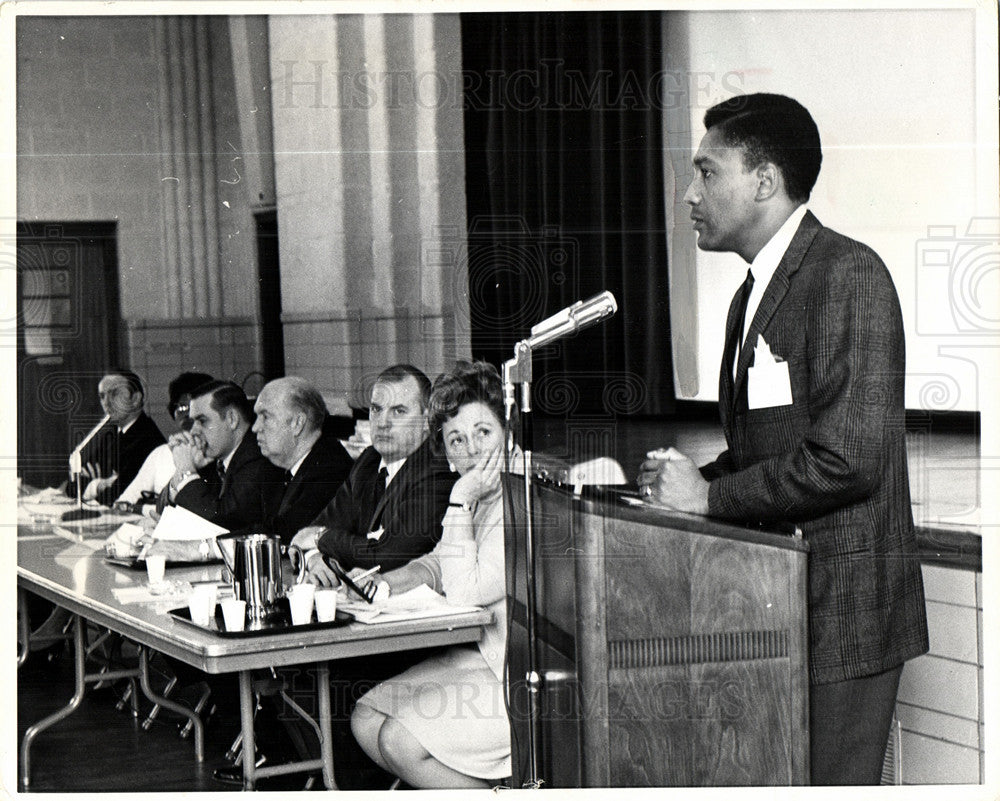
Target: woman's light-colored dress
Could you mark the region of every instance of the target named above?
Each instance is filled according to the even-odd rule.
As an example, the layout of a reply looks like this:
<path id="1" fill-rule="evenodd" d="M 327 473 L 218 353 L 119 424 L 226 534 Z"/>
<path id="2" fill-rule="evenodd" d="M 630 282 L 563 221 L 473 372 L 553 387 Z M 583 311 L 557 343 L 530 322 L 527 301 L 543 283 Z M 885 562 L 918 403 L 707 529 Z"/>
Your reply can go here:
<path id="1" fill-rule="evenodd" d="M 434 550 L 416 561 L 427 568 L 429 584 L 457 605 L 474 604 L 490 608 L 494 617 L 479 644 L 453 647 L 374 687 L 358 701 L 398 720 L 439 762 L 464 774 L 487 779 L 500 779 L 511 775 L 511 749 L 509 721 L 504 702 L 503 671 L 506 630 L 503 512 L 502 496 L 499 488 L 494 495 L 480 500 L 472 512 L 473 539 L 468 539 L 468 513 L 450 507 L 444 519 L 443 537 Z"/>

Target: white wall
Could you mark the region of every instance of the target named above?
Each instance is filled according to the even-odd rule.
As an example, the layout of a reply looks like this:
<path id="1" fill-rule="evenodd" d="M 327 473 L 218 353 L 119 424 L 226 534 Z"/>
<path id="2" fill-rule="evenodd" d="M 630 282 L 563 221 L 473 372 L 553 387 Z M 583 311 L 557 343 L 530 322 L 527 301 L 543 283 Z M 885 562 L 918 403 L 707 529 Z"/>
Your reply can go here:
<path id="1" fill-rule="evenodd" d="M 470 352 L 466 263 L 453 255 L 465 250 L 464 130 L 459 96 L 436 95 L 430 78 L 441 76 L 460 87 L 461 26 L 457 14 L 410 14 L 297 16 L 279 14 L 268 18 L 275 157 L 275 179 L 281 250 L 281 299 L 286 371 L 310 378 L 324 392 L 364 406 L 373 378 L 389 363 L 410 362 L 434 376 Z"/>
<path id="2" fill-rule="evenodd" d="M 953 10 L 676 12 L 666 14 L 666 67 L 689 72 L 688 104 L 666 114 L 676 181 L 671 259 L 674 318 L 694 306 L 692 330 L 676 355 L 680 396 L 700 400 L 717 400 L 718 363 L 728 302 L 745 275 L 746 265 L 735 255 L 697 252 L 682 196 L 690 178 L 690 156 L 704 132 L 702 118 L 709 105 L 739 92 L 777 92 L 795 97 L 809 109 L 819 125 L 824 151 L 823 167 L 809 205 L 824 224 L 873 247 L 887 264 L 899 293 L 907 334 L 907 408 L 973 410 L 980 408 L 987 343 L 994 363 L 1000 292 L 1000 250 L 997 246 L 996 53 L 995 20 L 984 10 Z M 978 241 L 966 234 L 971 220 L 992 217 L 976 225 L 993 236 Z M 941 238 L 935 244 L 927 242 L 931 227 Z"/>

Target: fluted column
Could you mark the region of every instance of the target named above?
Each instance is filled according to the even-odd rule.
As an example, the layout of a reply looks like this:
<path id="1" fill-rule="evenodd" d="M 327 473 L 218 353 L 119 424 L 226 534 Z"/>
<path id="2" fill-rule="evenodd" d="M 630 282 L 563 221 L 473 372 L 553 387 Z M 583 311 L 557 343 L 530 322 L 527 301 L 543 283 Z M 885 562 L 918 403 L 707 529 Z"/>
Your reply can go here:
<path id="1" fill-rule="evenodd" d="M 220 316 L 222 312 L 222 283 L 218 239 L 217 197 L 214 164 L 216 153 L 211 75 L 211 54 L 207 17 L 156 17 L 156 30 L 160 56 L 160 136 L 162 172 L 161 183 L 164 194 L 164 230 L 168 316 L 175 318 Z"/>
<path id="2" fill-rule="evenodd" d="M 370 380 L 387 364 L 408 360 L 433 375 L 469 353 L 463 132 L 459 16 L 387 14 L 269 18 L 277 200 L 281 233 L 282 297 L 287 371 L 308 375 L 325 390 L 345 393 L 354 404 L 364 400 Z"/>

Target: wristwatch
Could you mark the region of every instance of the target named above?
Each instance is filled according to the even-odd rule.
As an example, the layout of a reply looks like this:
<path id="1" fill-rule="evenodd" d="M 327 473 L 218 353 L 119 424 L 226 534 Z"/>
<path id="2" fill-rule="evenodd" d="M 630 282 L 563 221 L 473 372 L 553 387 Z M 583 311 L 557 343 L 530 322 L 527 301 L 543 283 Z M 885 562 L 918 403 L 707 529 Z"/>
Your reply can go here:
<path id="1" fill-rule="evenodd" d="M 187 470 L 180 474 L 176 481 L 171 480 L 171 488 L 175 494 L 179 490 L 190 478 L 199 476 L 198 475 L 197 471 Z"/>

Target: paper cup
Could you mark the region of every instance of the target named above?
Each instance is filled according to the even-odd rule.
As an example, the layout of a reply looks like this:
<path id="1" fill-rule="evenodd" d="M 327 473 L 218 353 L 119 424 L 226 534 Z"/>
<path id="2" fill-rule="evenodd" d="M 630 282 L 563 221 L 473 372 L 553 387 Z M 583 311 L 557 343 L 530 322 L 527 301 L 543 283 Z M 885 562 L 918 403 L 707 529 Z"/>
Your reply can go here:
<path id="1" fill-rule="evenodd" d="M 292 587 L 287 594 L 291 615 L 292 625 L 304 625 L 310 623 L 312 618 L 313 602 L 315 587 L 311 584 L 300 584 Z"/>
<path id="2" fill-rule="evenodd" d="M 148 554 L 145 559 L 147 574 L 150 585 L 159 585 L 164 581 L 165 573 L 165 556 L 162 555 Z"/>
<path id="3" fill-rule="evenodd" d="M 243 631 L 245 627 L 246 613 L 246 601 L 234 598 L 228 598 L 221 601 L 221 605 L 223 614 L 226 631 Z"/>
<path id="4" fill-rule="evenodd" d="M 216 595 L 216 586 L 212 585 L 196 585 L 188 601 L 191 620 L 198 625 L 207 626 L 215 613 Z"/>
<path id="5" fill-rule="evenodd" d="M 320 622 L 329 622 L 335 620 L 336 614 L 338 591 L 331 589 L 317 590 L 314 595 L 314 599 L 317 619 Z"/>

